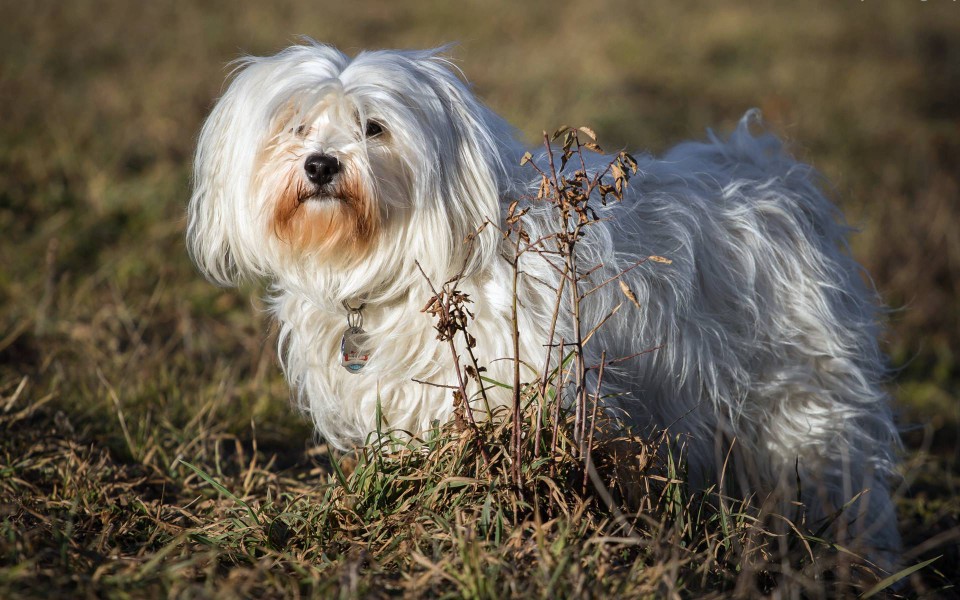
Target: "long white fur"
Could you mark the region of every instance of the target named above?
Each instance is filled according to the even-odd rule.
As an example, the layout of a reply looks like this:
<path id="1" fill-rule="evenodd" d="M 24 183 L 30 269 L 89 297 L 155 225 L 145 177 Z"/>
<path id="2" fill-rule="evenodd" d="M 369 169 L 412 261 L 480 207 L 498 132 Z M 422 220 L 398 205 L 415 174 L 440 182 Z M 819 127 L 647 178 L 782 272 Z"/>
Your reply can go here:
<path id="1" fill-rule="evenodd" d="M 528 193 L 539 182 L 533 170 L 518 165 L 524 149 L 511 127 L 479 102 L 437 51 L 370 51 L 350 58 L 331 47 L 308 41 L 272 56 L 243 58 L 230 85 L 203 127 L 196 156 L 195 189 L 189 205 L 188 247 L 199 269 L 220 285 L 234 285 L 246 277 L 268 281 L 270 305 L 281 326 L 280 345 L 284 369 L 299 402 L 326 441 L 345 449 L 363 441 L 378 428 L 422 432 L 453 413 L 450 391 L 413 380 L 452 384 L 456 380 L 447 344 L 437 341 L 431 318 L 420 311 L 431 292 L 416 263 L 437 286 L 467 267 L 460 287 L 472 297 L 477 354 L 497 380 L 510 381 L 510 340 L 511 274 L 499 233 L 489 226 L 471 247 L 462 240 L 486 220 L 500 222 L 506 205 Z M 640 310 L 628 302 L 590 343 L 591 361 L 661 347 L 606 371 L 603 386 L 634 428 L 667 427 L 686 436 L 691 480 L 704 486 L 717 481 L 731 444 L 735 447 L 728 477 L 737 493 L 767 493 L 798 479 L 812 518 L 825 517 L 867 487 L 870 491 L 847 511 L 846 524 L 876 556 L 895 557 L 900 543 L 887 480 L 894 475 L 898 437 L 883 387 L 884 359 L 878 347 L 877 300 L 847 249 L 842 217 L 821 191 L 823 183 L 811 168 L 792 159 L 774 136 L 749 131 L 759 116 L 750 111 L 730 137 L 680 144 L 661 158 L 643 155 L 623 201 L 602 209 L 605 227 L 595 227 L 579 247 L 580 265 L 605 265 L 591 276 L 598 283 L 651 254 L 669 257 L 670 266 L 650 260 L 621 276 L 639 299 Z M 303 159 L 312 152 L 332 153 L 378 209 L 379 232 L 364 252 L 313 252 L 277 235 L 270 218 L 277 189 L 303 176 Z M 542 365 L 558 275 L 537 253 L 527 253 L 521 263 L 520 307 L 521 359 L 535 367 Z M 339 366 L 338 343 L 346 325 L 345 303 L 362 303 L 372 358 L 358 376 Z M 588 328 L 624 300 L 614 284 L 589 297 L 583 318 Z M 531 238 L 555 230 L 555 215 L 545 206 L 533 204 L 524 221 Z M 386 135 L 366 140 L 361 126 L 370 118 L 384 124 Z M 571 339 L 570 316 L 561 316 L 556 339 Z M 494 396 L 494 402 L 509 403 L 509 395 Z M 376 423 L 379 402 L 384 423 Z M 303 210 L 330 210 L 312 204 Z"/>

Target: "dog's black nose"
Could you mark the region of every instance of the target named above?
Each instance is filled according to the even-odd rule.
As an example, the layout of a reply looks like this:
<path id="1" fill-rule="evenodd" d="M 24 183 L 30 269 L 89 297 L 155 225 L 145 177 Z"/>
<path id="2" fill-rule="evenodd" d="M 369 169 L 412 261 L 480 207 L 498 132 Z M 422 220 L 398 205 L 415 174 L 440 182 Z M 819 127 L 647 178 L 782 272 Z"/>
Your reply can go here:
<path id="1" fill-rule="evenodd" d="M 336 157 L 323 154 L 313 154 L 307 157 L 304 166 L 307 178 L 310 182 L 321 187 L 331 182 L 336 174 L 340 172 L 340 164 Z"/>

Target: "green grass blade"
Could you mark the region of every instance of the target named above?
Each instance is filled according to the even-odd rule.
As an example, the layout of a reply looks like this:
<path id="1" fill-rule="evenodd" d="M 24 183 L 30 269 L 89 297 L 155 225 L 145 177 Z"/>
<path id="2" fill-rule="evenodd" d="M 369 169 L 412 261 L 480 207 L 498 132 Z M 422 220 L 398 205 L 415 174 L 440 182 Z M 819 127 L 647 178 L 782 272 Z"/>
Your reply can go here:
<path id="1" fill-rule="evenodd" d="M 928 566 L 942 557 L 941 555 L 906 568 L 884 579 L 859 597 L 865 600 L 872 597 L 914 573 Z"/>
<path id="2" fill-rule="evenodd" d="M 193 471 L 205 481 L 215 488 L 219 492 L 244 508 L 257 525 L 261 525 L 261 522 L 256 512 L 244 501 L 231 492 L 225 487 L 199 468 L 183 459 L 179 459 L 179 462 Z"/>

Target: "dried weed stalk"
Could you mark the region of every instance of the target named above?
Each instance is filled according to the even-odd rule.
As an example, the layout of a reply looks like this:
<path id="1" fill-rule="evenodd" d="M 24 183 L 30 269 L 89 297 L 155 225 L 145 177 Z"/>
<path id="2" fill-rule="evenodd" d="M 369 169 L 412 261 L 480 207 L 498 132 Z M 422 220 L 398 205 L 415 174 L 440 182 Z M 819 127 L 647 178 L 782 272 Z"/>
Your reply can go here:
<path id="1" fill-rule="evenodd" d="M 601 390 L 606 352 L 598 366 L 588 366 L 583 348 L 593 332 L 584 331 L 581 306 L 587 296 L 618 278 L 622 272 L 589 289 L 582 281 L 602 265 L 581 265 L 578 261 L 578 244 L 591 228 L 601 221 L 595 205 L 621 201 L 630 177 L 637 169 L 637 163 L 627 152 L 619 152 L 597 167 L 584 153 L 602 153 L 594 132 L 588 128 L 562 127 L 551 136 L 544 133 L 544 151 L 540 166 L 528 152 L 520 163 L 534 169 L 540 178 L 536 194 L 511 202 L 501 225 L 484 224 L 497 227 L 508 242 L 505 258 L 512 267 L 513 298 L 511 328 L 513 352 L 512 382 L 491 382 L 481 376 L 484 371 L 475 354 L 476 340 L 467 329 L 473 316 L 468 309 L 469 297 L 457 288 L 463 272 L 437 289 L 430 283 L 433 294 L 423 310 L 435 317 L 439 340 L 448 342 L 458 378 L 453 394 L 455 420 L 479 435 L 470 400 L 482 399 L 486 415 L 491 414 L 486 387 L 491 383 L 512 388 L 511 435 L 506 453 L 510 456 L 511 477 L 516 490 L 524 489 L 524 464 L 544 464 L 553 478 L 557 473 L 557 454 L 562 446 L 582 462 L 581 491 L 585 492 L 592 465 L 592 450 L 602 401 Z M 523 257 L 530 252 L 540 254 L 558 269 L 560 275 L 541 372 L 533 382 L 521 381 L 520 335 L 518 312 L 518 287 L 523 276 Z M 555 214 L 555 231 L 532 240 L 526 229 L 524 218 L 531 206 L 547 204 Z M 557 322 L 565 310 L 574 334 L 571 340 L 556 339 Z M 464 369 L 453 338 L 461 334 L 469 363 Z M 596 388 L 592 394 L 587 384 L 590 369 L 597 369 Z M 467 381 L 471 379 L 479 390 L 476 398 L 469 395 Z M 565 426 L 569 412 L 575 417 L 568 432 Z M 617 311 L 619 305 L 600 321 L 600 326 Z M 569 433 L 573 443 L 564 444 L 561 437 Z M 481 440 L 486 465 L 490 465 L 486 447 Z M 535 402 L 533 412 L 524 411 L 526 405 Z M 628 299 L 633 294 L 620 283 Z M 534 443 L 523 443 L 529 435 Z"/>

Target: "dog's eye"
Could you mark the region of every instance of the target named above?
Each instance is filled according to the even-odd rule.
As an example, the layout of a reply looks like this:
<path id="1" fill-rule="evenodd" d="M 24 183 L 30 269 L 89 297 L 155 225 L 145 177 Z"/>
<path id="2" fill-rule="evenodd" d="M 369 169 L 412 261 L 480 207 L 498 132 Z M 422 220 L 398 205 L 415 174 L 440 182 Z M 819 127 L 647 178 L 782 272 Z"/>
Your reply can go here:
<path id="1" fill-rule="evenodd" d="M 303 136 L 306 130 L 306 126 L 302 124 L 296 128 L 295 132 L 297 136 Z"/>
<path id="2" fill-rule="evenodd" d="M 381 135 L 384 131 L 382 124 L 378 122 L 373 120 L 369 120 L 366 125 L 365 132 L 365 136 L 369 138 L 375 137 Z"/>

